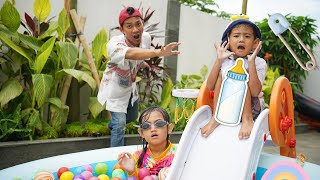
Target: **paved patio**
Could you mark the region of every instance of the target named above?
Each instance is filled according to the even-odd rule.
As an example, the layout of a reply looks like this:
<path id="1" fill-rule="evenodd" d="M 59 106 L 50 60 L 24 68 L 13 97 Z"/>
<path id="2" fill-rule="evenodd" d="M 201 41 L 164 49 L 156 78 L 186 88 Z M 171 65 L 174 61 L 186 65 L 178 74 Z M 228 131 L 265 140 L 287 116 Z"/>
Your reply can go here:
<path id="1" fill-rule="evenodd" d="M 311 130 L 305 133 L 296 134 L 296 143 L 297 151 L 296 149 L 297 154 L 303 153 L 302 154 L 306 155 L 307 158 L 306 161 L 312 163 L 320 165 L 320 132 L 316 131 L 311 131 Z M 273 146 L 266 146 L 263 148 L 263 152 L 269 153 L 272 154 L 279 154 L 279 147 Z"/>

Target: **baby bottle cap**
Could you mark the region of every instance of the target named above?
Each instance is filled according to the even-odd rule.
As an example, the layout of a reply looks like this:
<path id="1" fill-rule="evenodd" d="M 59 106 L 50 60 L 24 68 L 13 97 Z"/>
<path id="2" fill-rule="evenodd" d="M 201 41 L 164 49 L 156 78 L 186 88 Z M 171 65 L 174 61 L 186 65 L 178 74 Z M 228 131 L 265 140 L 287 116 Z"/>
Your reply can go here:
<path id="1" fill-rule="evenodd" d="M 242 58 L 238 58 L 236 61 L 236 65 L 230 70 L 228 71 L 227 76 L 228 77 L 232 79 L 243 81 L 246 81 L 247 79 L 247 74 L 245 73 L 245 69 L 243 68 L 243 64 L 244 60 Z"/>
<path id="2" fill-rule="evenodd" d="M 234 66 L 231 70 L 232 72 L 240 74 L 245 74 L 245 72 L 242 65 L 243 65 L 244 60 L 241 58 L 237 58 L 236 62 L 236 66 Z"/>

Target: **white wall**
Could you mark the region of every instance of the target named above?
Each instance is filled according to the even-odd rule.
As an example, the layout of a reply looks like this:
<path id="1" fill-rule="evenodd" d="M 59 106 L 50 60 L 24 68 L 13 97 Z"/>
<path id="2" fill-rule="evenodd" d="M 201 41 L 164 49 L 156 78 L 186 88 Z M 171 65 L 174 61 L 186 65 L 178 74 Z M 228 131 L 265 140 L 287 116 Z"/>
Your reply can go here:
<path id="1" fill-rule="evenodd" d="M 320 67 L 319 69 L 320 63 L 320 45 L 318 45 L 314 50 L 314 54 L 317 61 L 318 68 L 309 72 L 309 74 L 304 82 L 303 81 L 304 93 L 308 96 L 309 96 L 319 102 L 320 102 L 320 92 L 319 94 L 320 88 L 320 79 L 319 81 L 320 75 Z"/>
<path id="2" fill-rule="evenodd" d="M 216 55 L 216 51 L 214 45 L 217 42 L 221 42 L 221 37 L 229 21 L 195 10 L 185 6 L 181 6 L 180 26 L 179 33 L 179 40 L 181 43 L 179 49 L 181 53 L 178 57 L 177 79 L 180 80 L 182 74 L 195 74 L 200 75 L 200 70 L 203 65 L 207 65 L 210 71 L 215 59 Z"/>

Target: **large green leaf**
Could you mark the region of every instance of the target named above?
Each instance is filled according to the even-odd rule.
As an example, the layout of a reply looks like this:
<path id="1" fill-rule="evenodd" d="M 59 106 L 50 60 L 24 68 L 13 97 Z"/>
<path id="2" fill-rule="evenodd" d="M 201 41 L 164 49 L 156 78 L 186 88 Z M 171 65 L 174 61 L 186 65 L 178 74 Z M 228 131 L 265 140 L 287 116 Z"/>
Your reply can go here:
<path id="1" fill-rule="evenodd" d="M 161 102 L 160 106 L 163 108 L 167 108 L 170 103 L 172 95 L 171 93 L 174 86 L 172 81 L 169 77 L 168 79 L 164 86 L 162 90 L 161 98 Z"/>
<path id="2" fill-rule="evenodd" d="M 51 98 L 49 99 L 50 105 L 50 113 L 51 115 L 49 123 L 57 132 L 60 132 L 63 128 L 67 121 L 67 119 L 69 111 L 69 107 L 63 104 L 60 99 L 55 97 L 56 98 Z"/>
<path id="3" fill-rule="evenodd" d="M 106 108 L 98 102 L 97 97 L 90 97 L 89 100 L 89 110 L 93 117 L 95 118 Z"/>
<path id="4" fill-rule="evenodd" d="M 53 78 L 51 75 L 45 74 L 34 74 L 32 75 L 33 89 L 33 94 L 37 102 L 39 107 L 42 107 L 48 98 L 50 94 L 51 88 L 53 85 Z"/>
<path id="5" fill-rule="evenodd" d="M 39 22 L 44 22 L 46 20 L 50 13 L 51 7 L 49 0 L 35 0 L 33 5 L 33 9 L 35 16 Z"/>
<path id="6" fill-rule="evenodd" d="M 0 38 L 4 43 L 17 52 L 26 58 L 30 61 L 32 61 L 32 58 L 31 57 L 24 49 L 17 45 L 8 37 L 4 33 L 0 31 Z"/>
<path id="7" fill-rule="evenodd" d="M 42 34 L 39 36 L 39 39 L 43 39 L 50 36 L 57 30 L 58 26 L 58 22 L 56 21 L 51 21 L 49 24 L 49 28 Z"/>
<path id="8" fill-rule="evenodd" d="M 41 72 L 42 70 L 47 61 L 48 57 L 49 57 L 54 45 L 56 38 L 53 36 L 41 46 L 37 54 L 35 62 L 33 68 L 36 74 L 42 73 Z"/>
<path id="9" fill-rule="evenodd" d="M 62 78 L 65 74 L 66 73 L 72 76 L 78 80 L 79 82 L 84 81 L 93 89 L 96 89 L 96 83 L 94 79 L 90 73 L 89 75 L 89 73 L 78 70 L 72 69 L 64 69 L 62 70 L 57 73 L 57 77 L 60 78 L 62 75 Z"/>
<path id="10" fill-rule="evenodd" d="M 59 55 L 59 59 L 60 59 L 62 63 L 62 67 L 65 69 L 71 69 L 75 67 L 77 60 L 78 53 L 78 49 L 74 43 L 66 42 L 59 42 L 60 51 Z"/>
<path id="11" fill-rule="evenodd" d="M 58 22 L 58 27 L 57 31 L 58 33 L 59 39 L 62 39 L 65 33 L 68 29 L 70 26 L 69 18 L 66 14 L 66 10 L 63 8 L 59 15 Z"/>
<path id="12" fill-rule="evenodd" d="M 92 46 L 93 56 L 95 59 L 95 64 L 98 68 L 101 63 L 102 57 L 104 55 L 106 58 L 107 54 L 106 44 L 107 42 L 107 35 L 105 29 L 102 28 L 98 34 L 96 36 L 93 41 Z"/>
<path id="13" fill-rule="evenodd" d="M 24 44 L 37 51 L 38 51 L 38 50 L 40 47 L 42 43 L 41 42 L 41 41 L 34 37 L 29 35 L 19 34 L 18 34 L 20 39 Z"/>
<path id="14" fill-rule="evenodd" d="M 0 105 L 2 109 L 4 105 L 5 105 L 11 100 L 17 97 L 22 93 L 23 89 L 23 88 L 19 82 L 15 79 L 11 79 L 9 80 L 8 80 L 4 83 L 0 92 Z"/>
<path id="15" fill-rule="evenodd" d="M 12 32 L 16 32 L 20 25 L 20 15 L 16 8 L 15 8 L 13 4 L 12 4 L 7 0 L 6 1 L 3 5 L 0 12 L 1 19 L 3 24 L 8 27 L 8 29 L 12 31 Z"/>

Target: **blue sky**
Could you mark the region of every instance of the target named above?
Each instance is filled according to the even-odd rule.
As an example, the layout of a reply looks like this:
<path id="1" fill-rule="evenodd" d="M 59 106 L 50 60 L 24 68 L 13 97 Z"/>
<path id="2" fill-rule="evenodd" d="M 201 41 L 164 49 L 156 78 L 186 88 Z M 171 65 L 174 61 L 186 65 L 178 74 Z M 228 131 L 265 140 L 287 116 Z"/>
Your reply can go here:
<path id="1" fill-rule="evenodd" d="M 318 27 L 318 31 L 320 34 L 320 0 L 248 0 L 247 9 L 247 14 L 250 18 L 250 20 L 255 21 L 259 21 L 263 19 L 268 17 L 268 14 L 280 13 L 285 15 L 290 13 L 295 16 L 308 16 L 312 18 L 312 19 L 316 19 L 316 24 Z M 219 11 L 224 11 L 228 13 L 241 13 L 242 4 L 242 0 L 214 0 L 215 3 L 219 5 Z"/>

